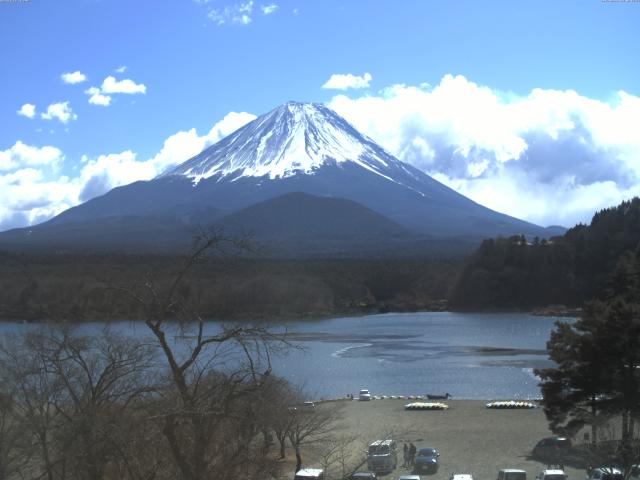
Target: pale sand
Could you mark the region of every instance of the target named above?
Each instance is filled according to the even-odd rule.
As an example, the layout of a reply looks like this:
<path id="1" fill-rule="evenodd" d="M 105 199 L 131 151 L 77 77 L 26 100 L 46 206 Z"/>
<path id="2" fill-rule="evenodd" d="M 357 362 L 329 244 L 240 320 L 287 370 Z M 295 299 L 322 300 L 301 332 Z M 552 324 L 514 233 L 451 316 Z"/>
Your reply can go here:
<path id="1" fill-rule="evenodd" d="M 382 477 L 389 480 L 397 479 L 399 475 L 411 473 L 402 466 L 402 442 L 412 442 L 418 447 L 435 447 L 441 452 L 439 472 L 422 476 L 423 480 L 447 480 L 452 472 L 472 473 L 475 480 L 496 480 L 498 470 L 502 468 L 517 468 L 526 470 L 528 480 L 533 480 L 545 465 L 529 457 L 533 447 L 541 438 L 552 435 L 548 428 L 544 413 L 541 408 L 530 410 L 494 410 L 485 408 L 486 401 L 452 400 L 445 401 L 451 408 L 445 411 L 405 411 L 404 406 L 410 400 L 386 399 L 367 402 L 352 401 L 338 402 L 344 405 L 341 435 L 358 438 L 348 447 L 361 459 L 367 444 L 376 439 L 390 437 L 399 442 L 399 465 L 395 472 Z M 571 480 L 584 480 L 585 471 L 566 467 L 565 471 Z M 312 463 L 314 459 L 312 453 L 307 459 Z"/>

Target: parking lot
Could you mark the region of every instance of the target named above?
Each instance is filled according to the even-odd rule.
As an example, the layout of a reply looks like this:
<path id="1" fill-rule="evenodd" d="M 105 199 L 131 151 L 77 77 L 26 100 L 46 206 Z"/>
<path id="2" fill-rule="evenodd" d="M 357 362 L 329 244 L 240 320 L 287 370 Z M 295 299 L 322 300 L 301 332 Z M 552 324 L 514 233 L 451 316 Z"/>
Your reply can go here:
<path id="1" fill-rule="evenodd" d="M 390 480 L 411 473 L 411 469 L 402 467 L 402 444 L 412 442 L 417 448 L 434 447 L 440 451 L 438 472 L 421 475 L 423 479 L 448 480 L 452 473 L 472 473 L 475 480 L 496 480 L 499 469 L 514 468 L 526 470 L 528 480 L 532 480 L 546 465 L 530 457 L 532 448 L 541 439 L 551 435 L 542 409 L 526 410 L 487 410 L 483 401 L 448 400 L 450 409 L 443 411 L 405 411 L 406 400 L 386 399 L 367 402 L 345 402 L 343 418 L 339 435 L 358 440 L 351 442 L 352 456 L 364 458 L 364 452 L 368 443 L 380 438 L 392 438 L 398 442 L 398 466 L 393 472 L 380 476 Z M 585 471 L 566 466 L 565 470 L 570 480 L 584 480 Z"/>

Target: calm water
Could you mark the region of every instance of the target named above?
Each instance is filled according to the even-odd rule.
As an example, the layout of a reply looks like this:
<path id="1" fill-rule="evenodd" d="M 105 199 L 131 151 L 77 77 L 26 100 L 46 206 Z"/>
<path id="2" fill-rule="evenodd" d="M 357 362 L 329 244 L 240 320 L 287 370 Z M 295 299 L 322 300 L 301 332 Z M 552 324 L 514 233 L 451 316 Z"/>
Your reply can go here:
<path id="1" fill-rule="evenodd" d="M 405 395 L 449 392 L 454 398 L 477 399 L 539 398 L 538 380 L 533 374 L 533 369 L 550 365 L 544 348 L 556 318 L 532 316 L 525 314 L 440 313 L 387 314 L 289 323 L 287 329 L 302 349 L 272 360 L 274 372 L 305 388 L 311 398 L 342 396 L 366 387 L 375 395 Z M 144 325 L 119 321 L 112 327 L 138 337 L 148 336 Z M 0 334 L 35 328 L 31 325 L 7 322 L 0 324 Z M 86 333 L 97 332 L 105 324 L 92 322 L 81 327 Z M 214 321 L 209 326 L 212 332 L 218 327 Z"/>

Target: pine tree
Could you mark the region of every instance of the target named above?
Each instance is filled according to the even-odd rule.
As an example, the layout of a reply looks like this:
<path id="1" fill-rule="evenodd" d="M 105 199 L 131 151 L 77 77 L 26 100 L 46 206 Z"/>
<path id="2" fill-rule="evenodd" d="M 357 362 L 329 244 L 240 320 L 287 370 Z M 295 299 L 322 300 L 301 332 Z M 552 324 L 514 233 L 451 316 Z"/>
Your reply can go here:
<path id="1" fill-rule="evenodd" d="M 614 455 L 627 471 L 640 459 L 640 449 L 634 437 L 636 420 L 640 414 L 640 274 L 638 255 L 630 254 L 622 257 L 610 279 L 609 288 L 605 299 L 588 303 L 581 318 L 574 323 L 558 322 L 547 345 L 550 358 L 556 363 L 556 367 L 536 371 L 542 380 L 543 405 L 552 432 L 573 435 L 586 425 L 590 426 L 593 445 L 598 446 L 598 426 L 607 420 L 620 419 L 621 435 Z"/>

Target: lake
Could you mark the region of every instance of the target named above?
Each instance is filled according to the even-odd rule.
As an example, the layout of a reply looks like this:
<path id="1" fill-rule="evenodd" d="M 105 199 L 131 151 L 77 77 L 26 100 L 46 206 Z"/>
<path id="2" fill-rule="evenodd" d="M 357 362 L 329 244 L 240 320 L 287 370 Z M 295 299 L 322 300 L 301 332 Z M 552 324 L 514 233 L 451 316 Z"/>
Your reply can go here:
<path id="1" fill-rule="evenodd" d="M 387 314 L 308 321 L 290 322 L 285 326 L 295 342 L 303 348 L 273 359 L 273 372 L 305 388 L 310 398 L 327 398 L 356 394 L 360 388 L 368 388 L 373 395 L 411 395 L 449 392 L 455 399 L 523 399 L 540 397 L 540 390 L 532 369 L 551 365 L 546 354 L 545 345 L 556 318 L 516 313 L 472 313 L 426 312 L 422 313 Z M 115 322 L 112 327 L 137 337 L 148 336 L 144 324 L 129 322 Z M 0 323 L 0 334 L 34 328 L 34 325 L 9 322 Z M 82 326 L 81 331 L 88 333 L 97 332 L 105 324 L 94 322 Z M 208 326 L 213 332 L 219 324 L 212 321 Z"/>

